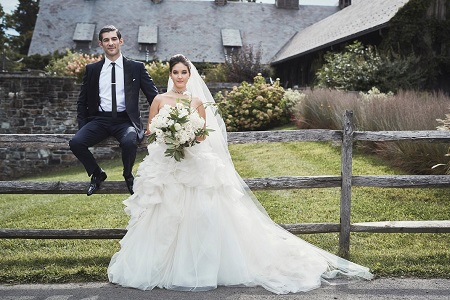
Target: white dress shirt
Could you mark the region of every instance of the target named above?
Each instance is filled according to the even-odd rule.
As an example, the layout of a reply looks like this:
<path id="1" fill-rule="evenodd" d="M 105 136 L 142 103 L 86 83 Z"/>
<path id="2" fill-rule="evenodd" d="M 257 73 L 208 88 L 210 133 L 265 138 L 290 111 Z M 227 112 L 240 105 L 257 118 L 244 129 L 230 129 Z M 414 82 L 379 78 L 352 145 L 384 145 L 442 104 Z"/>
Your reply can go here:
<path id="1" fill-rule="evenodd" d="M 112 61 L 105 57 L 105 61 L 102 68 L 99 79 L 99 90 L 100 102 L 99 111 L 111 112 L 112 110 L 111 80 Z M 117 109 L 118 112 L 122 112 L 126 110 L 125 104 L 124 79 L 123 56 L 121 55 L 115 62 L 116 93 Z"/>

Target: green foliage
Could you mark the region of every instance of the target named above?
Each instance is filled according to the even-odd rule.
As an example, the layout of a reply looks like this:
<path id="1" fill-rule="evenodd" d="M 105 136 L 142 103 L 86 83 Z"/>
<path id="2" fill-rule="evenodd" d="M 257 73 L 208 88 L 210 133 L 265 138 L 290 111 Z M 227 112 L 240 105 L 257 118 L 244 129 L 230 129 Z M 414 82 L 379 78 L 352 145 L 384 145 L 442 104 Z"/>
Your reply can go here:
<path id="1" fill-rule="evenodd" d="M 205 82 L 228 82 L 228 79 L 226 73 L 226 68 L 224 64 L 215 64 L 204 69 L 205 77 L 205 79 L 204 77 Z"/>
<path id="2" fill-rule="evenodd" d="M 421 60 L 421 57 L 411 53 L 405 55 L 397 54 L 392 50 L 384 51 L 380 56 L 380 66 L 374 77 L 374 85 L 384 92 L 396 92 L 400 90 L 420 90 L 425 89 L 427 79 L 425 74 L 419 69 L 417 67 Z"/>
<path id="3" fill-rule="evenodd" d="M 45 70 L 45 67 L 50 64 L 51 60 L 55 57 L 57 57 L 61 58 L 63 56 L 56 53 L 52 55 L 42 55 L 36 54 L 29 56 L 24 56 L 23 58 L 23 62 L 24 68 L 28 69 L 37 70 Z"/>
<path id="4" fill-rule="evenodd" d="M 324 55 L 325 63 L 316 73 L 317 79 L 317 86 L 323 88 L 333 88 L 348 91 L 366 91 L 374 87 L 384 92 L 394 91 L 395 92 L 401 89 L 417 89 L 423 87 L 426 80 L 421 72 L 415 68 L 421 59 L 413 54 L 408 54 L 408 56 L 402 56 L 391 50 L 381 53 L 372 46 L 364 46 L 360 41 L 355 41 L 354 43 L 346 46 L 345 51 L 336 53 L 328 52 Z"/>
<path id="5" fill-rule="evenodd" d="M 5 57 L 4 63 L 2 67 L 2 69 L 4 65 L 4 69 L 9 72 L 19 71 L 24 67 L 24 63 L 23 62 L 24 58 L 23 55 L 13 51 L 7 47 L 5 47 L 2 54 L 0 55 L 5 55 L 4 59 Z"/>
<path id="6" fill-rule="evenodd" d="M 326 63 L 317 71 L 317 86 L 325 88 L 333 88 L 356 91 L 366 91 L 373 87 L 377 87 L 382 92 L 405 90 L 436 90 L 439 78 L 448 78 L 450 74 L 450 16 L 450 0 L 440 1 L 418 0 L 411 0 L 404 5 L 390 22 L 389 30 L 377 50 L 371 46 L 364 46 L 358 42 L 347 46 L 343 52 L 339 53 L 328 52 L 324 58 Z"/>
<path id="7" fill-rule="evenodd" d="M 327 52 L 324 57 L 326 63 L 322 67 L 316 74 L 318 87 L 327 88 L 332 88 L 355 91 L 362 90 L 367 90 L 375 84 L 374 79 L 375 75 L 379 69 L 381 60 L 376 50 L 372 47 L 365 47 L 359 42 L 357 41 L 352 44 L 345 47 L 346 51 L 338 53 Z"/>
<path id="8" fill-rule="evenodd" d="M 259 73 L 254 79 L 254 84 L 252 85 L 244 81 L 239 87 L 233 87 L 233 90 L 228 93 L 223 94 L 220 92 L 216 94 L 215 98 L 218 103 L 222 116 L 226 124 L 228 131 L 264 130 L 286 122 L 284 118 L 284 109 L 285 105 L 283 100 L 284 90 L 280 85 L 278 80 L 271 84 L 266 83 L 264 77 Z"/>
<path id="9" fill-rule="evenodd" d="M 435 89 L 438 77 L 442 75 L 450 77 L 450 0 L 439 1 L 419 0 L 410 0 L 403 6 L 390 22 L 389 30 L 387 35 L 383 40 L 380 49 L 388 50 L 393 49 L 402 56 L 407 57 L 411 55 L 421 58 L 414 63 L 414 71 L 418 74 L 422 74 L 423 83 L 421 87 L 425 89 Z"/>
<path id="10" fill-rule="evenodd" d="M 11 15 L 6 15 L 6 27 L 14 29 L 20 34 L 18 36 L 14 36 L 10 38 L 10 46 L 16 51 L 23 55 L 27 55 L 30 46 L 31 40 L 39 9 L 39 0 L 18 0 L 18 4 L 16 8 Z"/>
<path id="11" fill-rule="evenodd" d="M 257 74 L 261 74 L 265 77 L 269 76 L 270 70 L 267 66 L 264 66 L 261 62 L 261 58 L 262 54 L 261 51 L 254 51 L 253 46 L 248 45 L 243 47 L 236 53 L 231 54 L 226 56 L 225 63 L 225 71 L 228 82 L 251 82 Z"/>
<path id="12" fill-rule="evenodd" d="M 3 49 L 5 48 L 5 44 L 7 40 L 5 30 L 5 14 L 2 6 L 0 3 L 0 49 L 3 53 Z"/>
<path id="13" fill-rule="evenodd" d="M 167 87 L 168 80 L 169 74 L 169 63 L 167 62 L 164 63 L 160 61 L 153 61 L 153 62 L 146 64 L 145 67 L 152 78 L 156 86 L 161 87 Z"/>
<path id="14" fill-rule="evenodd" d="M 102 59 L 101 55 L 86 54 L 80 53 L 75 53 L 68 49 L 67 50 L 66 55 L 60 58 L 58 56 L 54 56 L 51 60 L 49 64 L 45 67 L 45 71 L 51 76 L 72 76 L 76 77 L 77 81 L 81 83 L 85 70 L 85 66 L 90 63 L 98 61 Z"/>

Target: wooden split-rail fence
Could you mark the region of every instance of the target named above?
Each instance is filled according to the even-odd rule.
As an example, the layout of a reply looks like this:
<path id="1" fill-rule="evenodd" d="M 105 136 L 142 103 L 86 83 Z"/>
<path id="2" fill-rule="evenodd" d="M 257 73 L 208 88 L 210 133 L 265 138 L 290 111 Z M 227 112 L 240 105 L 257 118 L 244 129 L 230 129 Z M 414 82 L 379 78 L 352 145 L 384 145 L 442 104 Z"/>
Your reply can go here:
<path id="1" fill-rule="evenodd" d="M 388 188 L 426 188 L 437 187 L 449 188 L 449 200 L 450 198 L 450 175 L 424 175 L 352 176 L 352 160 L 353 142 L 358 141 L 397 141 L 401 140 L 450 143 L 450 131 L 353 131 L 352 111 L 345 111 L 343 130 L 299 130 L 277 131 L 228 132 L 228 144 L 284 142 L 327 141 L 341 143 L 341 176 L 297 176 L 254 178 L 244 178 L 251 190 L 272 190 L 340 187 L 340 223 L 279 224 L 294 234 L 339 232 L 339 255 L 343 257 L 349 257 L 350 239 L 350 232 L 397 233 L 450 233 L 450 220 L 408 221 L 395 221 L 351 223 L 351 210 L 352 186 L 358 186 Z M 119 239 L 125 235 L 126 230 L 113 228 L 101 229 L 16 229 L 0 228 L 0 238 L 7 239 Z M 0 194 L 85 194 L 87 182 L 60 182 L 0 181 Z M 66 148 L 72 135 L 64 134 L 0 134 L 0 147 L 35 147 L 39 144 L 51 148 Z M 125 183 L 121 181 L 107 181 L 102 184 L 102 189 L 97 193 L 110 194 L 128 194 Z M 101 146 L 118 144 L 113 139 L 103 142 Z"/>

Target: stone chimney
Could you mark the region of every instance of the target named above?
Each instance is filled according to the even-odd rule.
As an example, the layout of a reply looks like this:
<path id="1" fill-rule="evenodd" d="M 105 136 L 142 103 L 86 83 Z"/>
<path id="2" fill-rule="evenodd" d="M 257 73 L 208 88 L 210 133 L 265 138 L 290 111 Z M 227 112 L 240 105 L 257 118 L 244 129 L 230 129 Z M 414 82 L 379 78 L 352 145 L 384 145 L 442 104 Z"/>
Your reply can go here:
<path id="1" fill-rule="evenodd" d="M 288 9 L 299 9 L 299 0 L 276 0 L 275 3 L 275 4 L 277 8 Z"/>
<path id="2" fill-rule="evenodd" d="M 227 0 L 214 0 L 215 4 L 218 6 L 225 6 L 227 4 Z"/>
<path id="3" fill-rule="evenodd" d="M 351 0 L 339 0 L 339 8 L 342 9 L 346 7 L 351 5 Z"/>

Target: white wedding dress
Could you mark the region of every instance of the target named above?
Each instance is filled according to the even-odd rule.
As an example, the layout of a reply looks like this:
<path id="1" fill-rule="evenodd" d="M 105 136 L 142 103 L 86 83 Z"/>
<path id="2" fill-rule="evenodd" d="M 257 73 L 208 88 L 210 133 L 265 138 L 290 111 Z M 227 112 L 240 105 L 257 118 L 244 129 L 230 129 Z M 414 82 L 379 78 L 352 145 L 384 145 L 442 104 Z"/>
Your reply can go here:
<path id="1" fill-rule="evenodd" d="M 303 292 L 320 287 L 323 282 L 333 283 L 356 279 L 372 279 L 372 275 L 367 268 L 348 261 L 314 246 L 285 230 L 271 220 L 236 171 L 230 157 L 220 127 L 224 125 L 218 123 L 207 109 L 207 124 L 216 128 L 202 143 L 185 149 L 185 158 L 178 162 L 173 158 L 164 156 L 165 145 L 153 143 L 148 146 L 148 154 L 138 167 L 134 187 L 134 194 L 124 201 L 126 213 L 130 216 L 126 234 L 120 242 L 121 249 L 112 257 L 108 270 L 109 282 L 128 287 L 151 291 L 154 287 L 187 291 L 200 291 L 213 289 L 219 286 L 261 286 L 270 291 L 279 294 Z"/>
<path id="2" fill-rule="evenodd" d="M 345 260 L 314 246 L 286 231 L 271 220 L 241 187 L 239 175 L 220 160 L 206 142 L 187 149 L 185 158 L 179 162 L 164 155 L 165 146 L 154 143 L 148 146 L 149 154 L 139 166 L 135 183 L 135 193 L 123 202 L 131 218 L 127 227 L 128 232 L 120 242 L 121 248 L 112 258 L 108 271 L 109 281 L 124 286 L 147 290 L 155 287 L 179 290 L 210 290 L 220 285 L 229 286 L 261 286 L 277 294 L 306 291 L 319 287 L 322 282 L 343 275 L 368 279 L 373 278 L 368 269 Z"/>

